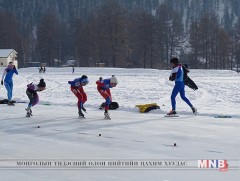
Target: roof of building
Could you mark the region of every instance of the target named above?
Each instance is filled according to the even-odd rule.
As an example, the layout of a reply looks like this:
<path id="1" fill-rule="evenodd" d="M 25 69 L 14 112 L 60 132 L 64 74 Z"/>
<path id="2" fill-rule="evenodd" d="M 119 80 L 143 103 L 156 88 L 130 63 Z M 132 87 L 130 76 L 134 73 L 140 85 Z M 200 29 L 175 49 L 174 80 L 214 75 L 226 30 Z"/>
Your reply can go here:
<path id="1" fill-rule="evenodd" d="M 9 56 L 13 51 L 16 51 L 14 49 L 0 49 L 0 57 L 5 58 Z M 18 52 L 16 52 L 16 53 L 17 53 Z"/>

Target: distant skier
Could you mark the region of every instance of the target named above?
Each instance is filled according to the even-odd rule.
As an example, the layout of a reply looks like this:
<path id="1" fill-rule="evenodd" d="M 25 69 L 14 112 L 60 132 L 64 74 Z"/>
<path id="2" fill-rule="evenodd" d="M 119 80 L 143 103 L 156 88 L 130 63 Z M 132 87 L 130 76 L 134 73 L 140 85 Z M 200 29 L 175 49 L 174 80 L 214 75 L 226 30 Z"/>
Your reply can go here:
<path id="1" fill-rule="evenodd" d="M 43 67 L 43 68 L 42 72 L 45 73 L 46 71 L 46 67 Z"/>
<path id="2" fill-rule="evenodd" d="M 73 66 L 72 69 L 72 75 L 75 71 L 75 68 Z"/>
<path id="3" fill-rule="evenodd" d="M 3 86 L 3 82 L 7 90 L 8 101 L 8 105 L 10 106 L 14 105 L 13 101 L 12 100 L 13 82 L 13 78 L 12 80 L 14 74 L 18 75 L 18 72 L 14 64 L 12 63 L 14 62 L 9 62 L 9 63 L 7 67 L 4 71 L 2 77 L 1 83 Z"/>
<path id="4" fill-rule="evenodd" d="M 73 93 L 78 99 L 78 103 L 79 117 L 85 118 L 83 117 L 85 117 L 82 111 L 86 112 L 86 110 L 83 105 L 87 100 L 87 96 L 85 92 L 84 91 L 83 86 L 86 86 L 89 82 L 88 77 L 86 75 L 82 75 L 82 77 L 81 78 L 77 78 L 72 81 L 68 81 L 68 84 L 72 85 L 71 86 L 71 90 Z"/>
<path id="5" fill-rule="evenodd" d="M 31 108 L 36 105 L 39 101 L 39 97 L 37 93 L 38 92 L 45 90 L 46 86 L 46 82 L 45 84 L 44 79 L 41 79 L 39 83 L 38 84 L 34 84 L 32 83 L 27 85 L 27 88 L 26 93 L 30 101 L 27 108 L 26 109 L 27 113 L 26 117 L 28 117 L 32 116 L 32 112 Z"/>
<path id="6" fill-rule="evenodd" d="M 111 78 L 107 79 L 105 79 L 103 80 L 101 76 L 100 78 L 96 83 L 97 85 L 97 89 L 98 91 L 105 100 L 106 100 L 105 105 L 105 111 L 104 113 L 105 119 L 111 119 L 108 111 L 109 110 L 109 106 L 112 101 L 111 92 L 110 93 L 110 88 L 116 87 L 118 83 L 118 82 L 117 78 L 113 75 Z"/>
<path id="7" fill-rule="evenodd" d="M 169 78 L 170 81 L 175 81 L 175 85 L 172 92 L 171 98 L 172 110 L 166 115 L 175 115 L 177 114 L 176 109 L 176 101 L 175 99 L 178 93 L 180 93 L 181 98 L 190 106 L 194 114 L 196 113 L 197 109 L 193 107 L 193 106 L 190 102 L 185 96 L 185 92 L 184 77 L 184 72 L 182 66 L 179 62 L 178 58 L 172 58 L 170 61 L 170 62 L 173 67 L 171 75 Z"/>
<path id="8" fill-rule="evenodd" d="M 42 73 L 43 71 L 43 67 L 41 66 L 41 67 L 37 69 L 39 69 L 39 73 Z"/>

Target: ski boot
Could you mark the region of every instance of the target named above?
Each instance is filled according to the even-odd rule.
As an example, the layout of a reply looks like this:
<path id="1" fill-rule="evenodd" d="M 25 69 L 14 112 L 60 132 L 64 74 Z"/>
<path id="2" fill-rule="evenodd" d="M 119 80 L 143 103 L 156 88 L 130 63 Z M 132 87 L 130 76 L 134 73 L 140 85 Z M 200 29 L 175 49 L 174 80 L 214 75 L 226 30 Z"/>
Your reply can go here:
<path id="1" fill-rule="evenodd" d="M 30 107 L 29 107 L 25 109 L 27 111 L 26 116 L 26 117 L 30 117 L 33 116 L 32 113 L 32 111 Z"/>
<path id="2" fill-rule="evenodd" d="M 14 101 L 9 101 L 7 105 L 10 106 L 14 106 L 16 105 L 12 102 Z"/>
<path id="3" fill-rule="evenodd" d="M 175 110 L 171 110 L 167 115 L 167 116 L 172 117 L 178 117 L 177 112 Z"/>
<path id="4" fill-rule="evenodd" d="M 195 114 L 197 114 L 197 109 L 195 107 L 191 107 L 193 114 L 197 115 Z"/>
<path id="5" fill-rule="evenodd" d="M 78 114 L 79 112 L 79 118 L 85 118 L 85 117 L 81 110 L 79 110 Z"/>
<path id="6" fill-rule="evenodd" d="M 105 119 L 111 120 L 110 114 L 106 111 L 104 113 L 105 118 L 104 116 L 104 120 Z"/>

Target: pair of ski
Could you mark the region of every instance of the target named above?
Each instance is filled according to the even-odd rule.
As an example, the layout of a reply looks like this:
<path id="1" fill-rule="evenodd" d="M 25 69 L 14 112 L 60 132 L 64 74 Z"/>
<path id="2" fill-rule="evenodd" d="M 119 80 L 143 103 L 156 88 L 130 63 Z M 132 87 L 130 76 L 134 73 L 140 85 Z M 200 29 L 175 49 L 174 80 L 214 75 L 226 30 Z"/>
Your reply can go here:
<path id="1" fill-rule="evenodd" d="M 179 115 L 177 114 L 169 114 L 171 115 L 168 114 L 163 117 L 171 117 L 169 118 L 174 117 L 179 117 Z M 197 114 L 198 113 L 194 113 L 195 117 Z"/>
<path id="2" fill-rule="evenodd" d="M 111 117 L 104 117 L 104 119 L 109 120 L 111 120 Z M 80 119 L 85 119 L 87 117 L 79 116 Z"/>
<path id="3" fill-rule="evenodd" d="M 232 116 L 230 115 L 218 115 L 214 116 L 214 118 L 232 118 Z M 171 114 L 173 115 L 166 115 L 163 117 L 179 117 L 179 115 L 175 114 Z M 196 115 L 196 114 L 195 113 L 195 115 Z"/>
<path id="4" fill-rule="evenodd" d="M 10 103 L 9 101 L 7 105 L 10 106 L 15 106 L 14 102 L 10 101 Z"/>
<path id="5" fill-rule="evenodd" d="M 165 117 L 179 117 L 176 112 L 177 111 L 169 111 L 171 112 L 164 116 Z M 191 107 L 192 110 L 194 115 L 196 116 L 197 114 L 197 109 L 195 107 Z"/>
<path id="6" fill-rule="evenodd" d="M 109 113 L 105 112 L 104 115 L 104 119 L 111 120 L 111 118 Z M 79 118 L 84 119 L 85 119 L 85 118 L 84 114 L 80 113 L 79 114 Z M 85 108 L 82 108 L 82 109 L 87 115 L 87 112 Z"/>
<path id="7" fill-rule="evenodd" d="M 180 117 L 178 116 L 180 115 L 176 114 L 167 115 L 169 114 L 163 116 L 166 117 Z"/>
<path id="8" fill-rule="evenodd" d="M 105 112 L 104 117 L 104 119 L 109 120 L 111 120 L 111 118 L 109 114 L 108 113 L 106 114 Z M 81 119 L 85 119 L 85 116 L 79 115 L 80 120 Z"/>

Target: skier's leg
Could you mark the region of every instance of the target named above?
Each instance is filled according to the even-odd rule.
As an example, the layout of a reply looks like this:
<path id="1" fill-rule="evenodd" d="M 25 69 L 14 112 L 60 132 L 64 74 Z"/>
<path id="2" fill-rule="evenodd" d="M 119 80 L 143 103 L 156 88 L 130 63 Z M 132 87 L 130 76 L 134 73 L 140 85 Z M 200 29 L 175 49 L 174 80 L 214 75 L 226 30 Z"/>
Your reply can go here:
<path id="1" fill-rule="evenodd" d="M 29 108 L 31 108 L 34 102 L 34 98 L 35 97 L 31 96 L 28 95 L 30 101 L 28 105 Z"/>
<path id="2" fill-rule="evenodd" d="M 32 106 L 35 106 L 39 101 L 39 97 L 37 93 L 34 95 L 34 100 L 32 104 Z"/>
<path id="3" fill-rule="evenodd" d="M 108 95 L 105 100 L 106 100 L 105 105 L 105 112 L 104 113 L 105 119 L 111 119 L 110 116 L 109 111 L 108 113 L 109 107 L 109 106 L 111 103 L 111 95 Z"/>
<path id="4" fill-rule="evenodd" d="M 193 106 L 189 100 L 187 97 L 186 99 L 185 92 L 184 86 L 185 88 L 184 84 L 180 91 L 180 95 L 183 101 L 184 100 L 192 109 Z"/>
<path id="5" fill-rule="evenodd" d="M 12 80 L 9 84 L 10 90 L 9 101 L 12 100 L 12 96 L 13 88 L 13 84 Z"/>
<path id="6" fill-rule="evenodd" d="M 32 112 L 31 107 L 33 106 L 34 102 L 34 95 L 31 93 L 27 91 L 26 92 L 26 93 L 28 97 L 30 102 L 29 102 L 28 106 L 25 110 L 27 111 L 27 113 L 26 117 L 28 117 L 32 116 Z"/>
<path id="7" fill-rule="evenodd" d="M 79 98 L 78 101 L 78 108 L 80 111 L 83 107 L 83 101 L 82 103 L 81 98 Z M 80 97 L 82 97 L 81 94 Z"/>
<path id="8" fill-rule="evenodd" d="M 78 99 L 78 108 L 79 112 L 78 112 L 80 117 L 84 117 L 84 114 L 82 113 L 83 103 L 83 96 L 81 92 L 83 91 L 82 87 L 81 89 L 78 89 L 71 87 L 71 90 Z"/>
<path id="9" fill-rule="evenodd" d="M 110 104 L 112 102 L 112 98 L 110 89 L 106 90 L 106 91 L 110 99 Z"/>
<path id="10" fill-rule="evenodd" d="M 87 101 L 87 96 L 85 92 L 82 93 L 83 98 L 82 103 L 83 104 Z M 86 111 L 86 110 L 84 106 L 82 105 L 82 109 L 85 113 Z"/>
<path id="11" fill-rule="evenodd" d="M 82 93 L 83 98 L 82 103 L 83 101 L 83 105 L 87 100 L 87 96 L 85 92 Z"/>
<path id="12" fill-rule="evenodd" d="M 108 112 L 110 103 L 111 103 L 111 100 L 109 96 L 107 97 L 106 97 L 105 101 L 106 99 L 105 106 L 105 112 Z"/>
<path id="13" fill-rule="evenodd" d="M 81 110 L 82 106 L 82 99 L 83 99 L 82 95 L 78 89 L 71 87 L 71 90 L 76 97 L 77 97 L 78 101 L 78 109 Z"/>
<path id="14" fill-rule="evenodd" d="M 110 116 L 108 112 L 109 106 L 111 102 L 111 93 L 109 89 L 107 90 L 102 90 L 99 86 L 97 89 L 98 91 L 105 100 L 106 100 L 105 105 L 105 110 L 104 115 L 106 119 L 110 119 Z"/>
<path id="15" fill-rule="evenodd" d="M 78 100 L 78 109 L 81 110 L 82 110 L 83 106 L 83 101 L 84 97 L 82 93 L 78 90 L 77 89 L 78 93 L 74 95 L 76 95 L 77 96 Z"/>
<path id="16" fill-rule="evenodd" d="M 83 117 L 84 119 L 84 113 L 83 115 L 82 110 L 86 110 L 84 109 L 86 108 L 83 109 L 83 94 L 79 92 L 81 91 L 78 90 L 78 94 L 76 94 L 76 95 L 78 99 L 78 108 L 79 112 L 78 112 L 80 117 Z"/>
<path id="17" fill-rule="evenodd" d="M 10 84 L 6 82 L 4 82 L 5 87 L 7 91 L 8 102 L 9 101 L 10 101 L 12 97 L 12 93 Z"/>
<path id="18" fill-rule="evenodd" d="M 32 106 L 34 102 L 34 95 L 31 93 L 27 91 L 26 92 L 26 93 L 29 99 L 29 102 L 28 107 L 32 107 Z"/>
<path id="19" fill-rule="evenodd" d="M 104 94 L 101 95 L 105 98 L 106 101 L 105 104 L 105 112 L 107 113 L 109 109 L 109 105 L 111 104 L 112 100 L 110 89 L 109 89 L 105 91 Z"/>
<path id="20" fill-rule="evenodd" d="M 172 111 L 175 111 L 176 109 L 176 100 L 175 100 L 177 95 L 179 92 L 179 85 L 175 85 L 172 91 L 171 97 Z"/>
<path id="21" fill-rule="evenodd" d="M 81 102 L 82 102 L 82 106 L 87 100 L 87 96 L 82 87 L 78 89 L 78 90 L 81 95 L 81 97 L 79 97 Z"/>

